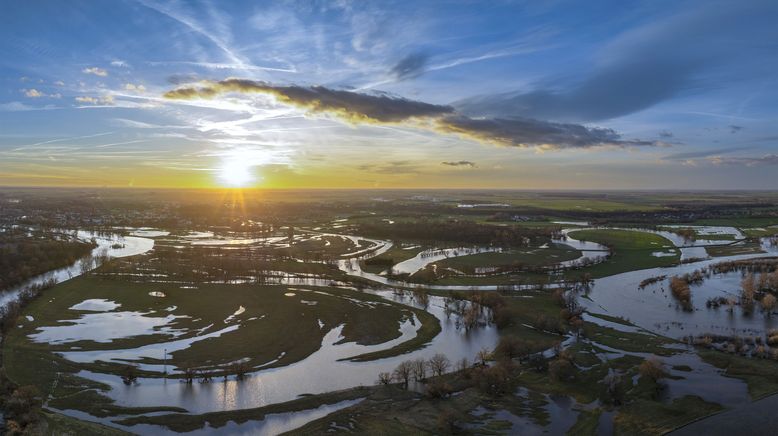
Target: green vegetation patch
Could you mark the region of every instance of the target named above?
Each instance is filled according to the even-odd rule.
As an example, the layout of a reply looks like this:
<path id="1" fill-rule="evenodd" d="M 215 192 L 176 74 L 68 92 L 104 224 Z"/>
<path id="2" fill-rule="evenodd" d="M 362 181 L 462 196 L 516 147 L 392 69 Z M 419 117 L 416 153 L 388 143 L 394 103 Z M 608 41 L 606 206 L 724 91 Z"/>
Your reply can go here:
<path id="1" fill-rule="evenodd" d="M 231 421 L 240 424 L 252 420 L 263 420 L 266 415 L 301 411 L 315 408 L 324 405 L 366 397 L 376 388 L 369 388 L 363 387 L 312 396 L 308 396 L 287 402 L 269 405 L 264 407 L 220 412 L 213 412 L 199 415 L 181 414 L 166 414 L 162 415 L 133 417 L 115 421 L 116 423 L 127 426 L 131 426 L 139 424 L 147 424 L 163 426 L 177 432 L 189 432 L 203 428 L 207 424 L 214 428 L 222 427 Z"/>
<path id="2" fill-rule="evenodd" d="M 579 413 L 576 423 L 568 430 L 567 435 L 576 436 L 596 436 L 598 430 L 600 417 L 602 414 L 602 409 L 598 408 L 593 410 L 584 410 Z"/>
<path id="3" fill-rule="evenodd" d="M 680 251 L 674 248 L 672 242 L 661 236 L 652 233 L 628 230 L 600 229 L 578 230 L 569 233 L 570 236 L 578 240 L 594 242 L 610 247 L 613 254 L 603 262 L 583 269 L 567 271 L 566 275 L 574 277 L 587 272 L 595 278 L 608 276 L 635 270 L 676 265 L 680 259 Z M 666 252 L 670 249 L 675 255 L 658 257 L 651 254 L 655 252 Z"/>
<path id="4" fill-rule="evenodd" d="M 43 411 L 42 417 L 47 426 L 47 433 L 53 435 L 67 436 L 71 435 L 76 436 L 126 436 L 132 434 L 127 432 L 100 424 L 81 420 L 61 414 Z"/>
<path id="5" fill-rule="evenodd" d="M 702 417 L 715 413 L 723 409 L 720 405 L 706 401 L 699 397 L 688 395 L 677 399 L 668 404 L 643 399 L 635 401 L 620 409 L 614 420 L 616 434 L 641 435 L 661 435 Z"/>
<path id="6" fill-rule="evenodd" d="M 5 341 L 5 364 L 10 378 L 20 384 L 39 384 L 44 392 L 51 386 L 56 372 L 84 369 L 121 374 L 126 366 L 117 362 L 75 364 L 60 357 L 54 352 L 112 349 L 130 349 L 149 344 L 161 343 L 174 338 L 159 329 L 138 336 L 115 339 L 109 342 L 80 341 L 56 344 L 34 342 L 28 337 L 43 328 L 68 328 L 72 321 L 96 313 L 70 309 L 75 305 L 89 299 L 105 299 L 122 305 L 113 312 L 136 312 L 148 317 L 168 317 L 169 323 L 164 327 L 181 332 L 179 339 L 215 332 L 230 326 L 240 326 L 219 336 L 195 342 L 187 348 L 167 354 L 167 364 L 181 368 L 196 367 L 208 370 L 219 370 L 221 365 L 248 357 L 249 367 L 264 364 L 285 353 L 273 366 L 284 365 L 301 360 L 320 348 L 325 333 L 342 324 L 343 341 L 368 345 L 384 343 L 400 336 L 399 326 L 401 322 L 417 318 L 421 323 L 419 334 L 413 339 L 373 356 L 362 356 L 362 360 L 404 353 L 424 345 L 440 332 L 439 320 L 427 312 L 389 301 L 375 295 L 342 288 L 295 288 L 284 286 L 200 284 L 197 289 L 183 289 L 169 284 L 151 283 L 135 283 L 91 277 L 82 277 L 61 284 L 51 289 L 27 307 L 24 313 L 35 321 L 22 320 L 20 328 L 15 328 Z M 163 356 L 149 356 L 140 362 L 154 364 L 163 364 Z M 149 291 L 164 292 L 164 298 L 149 295 Z M 263 347 L 244 347 L 248 343 L 262 343 Z M 157 376 L 161 374 L 140 372 L 139 376 Z M 284 335 L 278 334 L 280 324 L 284 326 Z M 92 386 L 80 387 L 77 382 L 75 389 L 96 388 Z"/>
<path id="7" fill-rule="evenodd" d="M 759 254 L 764 252 L 758 242 L 751 242 L 749 241 L 735 244 L 708 246 L 705 249 L 709 256 L 714 257 L 721 257 L 738 255 L 749 254 Z"/>
<path id="8" fill-rule="evenodd" d="M 736 355 L 713 350 L 702 349 L 698 349 L 698 353 L 704 361 L 724 370 L 724 375 L 730 377 L 736 378 L 746 381 L 751 398 L 755 400 L 778 392 L 778 364 L 774 361 L 766 359 L 748 358 Z"/>

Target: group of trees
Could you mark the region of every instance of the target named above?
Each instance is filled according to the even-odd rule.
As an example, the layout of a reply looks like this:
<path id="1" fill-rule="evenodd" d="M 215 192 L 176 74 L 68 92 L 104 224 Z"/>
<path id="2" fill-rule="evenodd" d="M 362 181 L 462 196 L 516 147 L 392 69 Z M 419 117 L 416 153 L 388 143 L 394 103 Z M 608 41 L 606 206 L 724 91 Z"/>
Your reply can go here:
<path id="1" fill-rule="evenodd" d="M 575 287 L 566 291 L 563 289 L 558 289 L 554 291 L 553 298 L 561 308 L 559 318 L 563 322 L 577 335 L 581 333 L 584 324 L 582 316 L 583 310 L 578 301 L 578 295 L 579 289 Z M 557 333 L 562 334 L 566 331 L 565 327 L 559 324 L 557 320 Z"/>
<path id="2" fill-rule="evenodd" d="M 684 310 L 689 311 L 693 310 L 690 285 L 702 283 L 714 274 L 725 274 L 739 271 L 742 275 L 739 298 L 727 297 L 715 297 L 708 300 L 705 305 L 710 308 L 717 308 L 723 305 L 727 306 L 730 312 L 734 312 L 734 306 L 739 305 L 746 316 L 752 314 L 758 303 L 766 317 L 770 317 L 778 304 L 776 296 L 778 292 L 778 262 L 774 259 L 751 259 L 753 260 L 730 261 L 718 263 L 680 276 L 675 276 L 670 279 L 670 290 Z M 641 287 L 662 280 L 664 276 L 648 279 L 641 282 Z"/>
<path id="3" fill-rule="evenodd" d="M 733 354 L 738 354 L 742 356 L 778 360 L 778 329 L 769 329 L 764 336 L 747 336 L 712 334 L 707 334 L 695 336 L 690 336 L 684 339 L 690 344 Z"/>
<path id="4" fill-rule="evenodd" d="M 216 376 L 223 376 L 226 382 L 228 375 L 234 375 L 237 381 L 244 380 L 246 376 L 252 369 L 248 362 L 242 360 L 230 364 L 222 371 L 210 371 L 203 369 L 199 369 L 190 365 L 183 366 L 181 370 L 181 379 L 187 384 L 193 384 L 196 379 L 201 383 L 210 383 Z M 125 366 L 120 375 L 124 384 L 129 386 L 135 384 L 139 376 L 138 366 L 131 364 Z"/>
<path id="5" fill-rule="evenodd" d="M 30 278 L 48 271 L 72 265 L 80 258 L 88 254 L 96 245 L 71 238 L 61 233 L 22 230 L 21 228 L 8 229 L 0 234 L 0 291 L 20 284 Z"/>
<path id="6" fill-rule="evenodd" d="M 40 411 L 42 403 L 42 398 L 37 388 L 31 385 L 19 386 L 11 381 L 6 375 L 5 368 L 0 367 L 0 410 L 2 410 L 2 419 L 4 422 L 0 424 L 0 433 L 11 435 L 43 434 L 38 424 L 40 423 Z"/>
<path id="7" fill-rule="evenodd" d="M 10 301 L 0 307 L 0 332 L 4 337 L 9 330 L 14 327 L 18 318 L 21 314 L 23 309 L 33 300 L 39 296 L 45 290 L 55 285 L 54 279 L 41 283 L 32 285 L 20 291 L 16 299 Z"/>
<path id="8" fill-rule="evenodd" d="M 407 388 L 411 380 L 418 382 L 426 382 L 429 373 L 433 376 L 441 376 L 447 372 L 451 367 L 451 361 L 444 355 L 439 353 L 427 360 L 421 359 L 403 361 L 396 367 L 392 373 L 385 372 L 379 373 L 379 384 L 387 385 L 394 381 L 400 383 Z"/>

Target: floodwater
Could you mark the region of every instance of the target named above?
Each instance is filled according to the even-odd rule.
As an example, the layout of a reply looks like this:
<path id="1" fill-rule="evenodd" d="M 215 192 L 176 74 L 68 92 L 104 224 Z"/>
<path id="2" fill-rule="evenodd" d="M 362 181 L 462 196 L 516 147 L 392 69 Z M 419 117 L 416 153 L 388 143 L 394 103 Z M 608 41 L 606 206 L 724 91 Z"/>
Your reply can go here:
<path id="1" fill-rule="evenodd" d="M 399 263 L 392 267 L 393 274 L 407 274 L 411 275 L 423 269 L 428 265 L 435 262 L 450 258 L 470 255 L 491 252 L 500 252 L 501 248 L 483 247 L 457 247 L 459 248 L 437 249 L 431 249 L 422 251 L 412 258 Z"/>
<path id="2" fill-rule="evenodd" d="M 778 255 L 778 247 L 768 245 L 766 237 L 761 245 L 765 253 L 723 257 L 670 267 L 648 269 L 628 272 L 595 280 L 589 299 L 581 299 L 581 303 L 591 312 L 623 317 L 641 328 L 670 337 L 679 339 L 685 336 L 709 333 L 731 335 L 752 335 L 756 333 L 763 334 L 766 329 L 778 327 L 778 317 L 765 317 L 757 310 L 750 316 L 744 316 L 738 307 L 731 315 L 725 308 L 711 309 L 706 307 L 707 300 L 712 297 L 731 296 L 738 291 L 741 278 L 739 273 L 735 272 L 724 275 L 714 275 L 704 281 L 703 285 L 692 285 L 692 303 L 695 309 L 690 312 L 684 311 L 678 306 L 669 289 L 669 281 L 672 276 L 685 274 L 724 261 L 758 258 Z M 644 279 L 666 275 L 666 279 L 640 289 L 639 285 Z"/>
<path id="3" fill-rule="evenodd" d="M 162 317 L 156 316 L 147 316 L 152 313 L 132 312 L 107 312 L 83 314 L 80 318 L 60 321 L 68 324 L 42 327 L 29 336 L 34 342 L 54 344 L 62 344 L 71 342 L 88 341 L 103 343 L 109 343 L 116 339 L 127 338 L 144 335 L 164 335 L 177 336 L 185 332 L 167 326 L 183 316 L 166 315 Z"/>
<path id="4" fill-rule="evenodd" d="M 390 372 L 402 361 L 444 353 L 453 363 L 463 358 L 471 360 L 481 348 L 494 348 L 499 337 L 491 325 L 466 332 L 444 314 L 444 298 L 431 296 L 428 309 L 439 321 L 443 330 L 427 346 L 407 354 L 368 362 L 342 360 L 364 353 L 387 349 L 410 339 L 417 334 L 419 323 L 408 320 L 398 326 L 401 336 L 384 344 L 368 345 L 341 342 L 342 325 L 325 333 L 320 349 L 301 361 L 278 368 L 260 369 L 241 381 L 230 378 L 224 381 L 188 385 L 176 379 L 141 378 L 136 385 L 127 386 L 116 376 L 81 370 L 80 376 L 102 382 L 112 388 L 105 394 L 122 406 L 179 406 L 195 414 L 214 411 L 253 408 L 291 400 L 303 394 L 314 394 L 374 384 L 380 372 Z M 663 275 L 679 275 L 722 261 L 778 255 L 778 247 L 771 246 L 764 241 L 765 254 L 724 257 L 679 266 L 633 271 L 596 280 L 588 298 L 580 301 L 589 311 L 623 317 L 642 329 L 676 338 L 701 333 L 744 334 L 773 327 L 773 320 L 756 315 L 749 317 L 704 307 L 706 298 L 733 293 L 740 278 L 738 274 L 711 276 L 702 287 L 693 286 L 694 312 L 685 312 L 677 308 L 665 281 L 639 289 L 642 279 Z M 172 337 L 170 341 L 129 350 L 72 351 L 62 355 L 75 362 L 139 360 L 143 357 L 159 358 L 169 353 L 189 347 L 192 343 L 220 335 L 241 327 L 235 323 L 213 333 L 182 339 L 174 339 L 180 332 L 169 329 L 170 315 L 152 317 L 140 312 L 113 312 L 119 305 L 109 300 L 86 300 L 70 308 L 85 313 L 63 325 L 43 328 L 32 335 L 33 340 L 57 343 L 85 340 L 103 342 L 139 334 L 166 334 Z M 745 386 L 740 380 L 721 378 L 718 370 L 704 363 L 693 353 L 681 353 L 666 359 L 668 365 L 689 365 L 693 372 L 673 371 L 685 379 L 671 381 L 666 395 L 670 398 L 697 393 L 727 406 L 747 400 Z M 271 434 L 292 429 L 353 403 L 344 402 L 292 414 L 268 415 L 264 421 L 252 421 L 240 425 L 232 423 L 219 429 L 205 428 L 202 433 Z M 359 265 L 360 258 L 378 255 L 392 248 L 391 242 L 346 235 L 319 233 L 308 237 L 338 236 L 351 240 L 356 248 L 337 263 L 341 270 L 389 286 L 408 284 L 362 271 Z M 95 236 L 99 245 L 94 254 L 106 250 L 113 258 L 148 252 L 154 245 L 153 237 L 168 236 L 152 228 L 135 231 L 150 237 L 116 235 L 106 238 L 79 231 L 79 237 L 87 239 Z M 417 256 L 394 267 L 402 272 L 412 273 L 441 258 L 491 251 L 487 248 L 456 248 Z M 656 231 L 673 243 L 657 247 L 657 253 L 680 249 L 686 257 L 707 257 L 705 246 L 723 243 L 713 240 L 685 241 L 673 232 Z M 286 238 L 226 240 L 209 232 L 189 234 L 178 239 L 206 245 L 287 244 Z M 582 250 L 582 257 L 599 257 L 607 249 L 601 245 L 568 237 L 557 242 Z M 59 282 L 78 275 L 81 267 L 77 264 L 34 278 L 33 284 L 52 278 Z M 562 425 L 574 422 L 575 413 L 570 406 L 553 402 L 548 411 Z M 331 281 L 313 277 L 279 277 L 280 283 L 302 285 L 328 285 Z M 414 288 L 454 290 L 494 290 L 498 286 L 427 286 L 413 284 Z M 416 304 L 386 288 L 374 292 L 384 298 L 411 305 Z M 518 428 L 531 433 L 535 430 L 522 417 L 505 417 Z M 700 229 L 699 234 L 731 234 L 737 238 L 742 235 L 723 228 Z M 130 431 L 158 435 L 161 428 L 154 426 L 135 426 Z M 176 368 L 143 364 L 143 369 L 162 372 Z M 14 297 L 5 293 L 0 299 L 0 305 Z M 605 324 L 610 322 L 590 317 L 590 321 Z M 84 415 L 76 411 L 64 411 L 74 416 Z M 715 377 L 717 382 L 711 387 L 710 380 Z"/>
<path id="5" fill-rule="evenodd" d="M 385 343 L 374 345 L 359 345 L 355 343 L 339 343 L 343 338 L 341 334 L 342 325 L 331 330 L 325 335 L 320 349 L 301 361 L 286 366 L 257 371 L 242 381 L 231 378 L 224 382 L 188 385 L 177 379 L 151 378 L 140 379 L 137 385 L 126 387 L 118 376 L 81 371 L 80 376 L 108 384 L 112 389 L 105 394 L 124 406 L 147 406 L 162 405 L 183 407 L 191 413 L 204 413 L 216 410 L 231 410 L 258 407 L 291 400 L 303 394 L 313 394 L 375 384 L 380 372 L 390 372 L 402 361 L 421 358 L 428 359 L 437 353 L 443 353 L 453 362 L 466 358 L 472 361 L 479 350 L 485 347 L 491 349 L 496 345 L 498 338 L 496 329 L 489 325 L 466 332 L 457 326 L 453 316 L 450 320 L 444 315 L 444 298 L 431 296 L 428 311 L 437 317 L 443 330 L 425 347 L 403 355 L 366 362 L 355 362 L 344 360 L 361 354 L 390 348 L 414 337 L 420 324 L 415 320 L 416 326 L 407 321 L 400 326 L 401 336 Z M 376 291 L 382 297 L 411 304 L 407 299 L 402 299 L 390 291 Z M 111 352 L 73 352 L 68 355 L 96 358 L 102 353 L 112 353 Z M 125 350 L 129 354 L 120 357 L 138 357 L 138 353 L 133 354 L 133 350 Z M 161 344 L 152 351 L 159 358 Z"/>
<path id="6" fill-rule="evenodd" d="M 97 256 L 104 253 L 113 258 L 127 257 L 144 253 L 150 251 L 154 245 L 154 240 L 149 238 L 113 234 L 109 236 L 87 231 L 77 231 L 77 238 L 84 241 L 96 240 L 97 247 L 91 251 L 91 256 Z M 47 272 L 32 278 L 20 285 L 4 292 L 0 293 L 0 306 L 3 306 L 16 299 L 21 291 L 30 286 L 42 284 L 53 280 L 56 284 L 81 275 L 82 271 L 81 260 L 70 266 Z M 94 269 L 97 265 L 91 264 L 88 269 Z"/>

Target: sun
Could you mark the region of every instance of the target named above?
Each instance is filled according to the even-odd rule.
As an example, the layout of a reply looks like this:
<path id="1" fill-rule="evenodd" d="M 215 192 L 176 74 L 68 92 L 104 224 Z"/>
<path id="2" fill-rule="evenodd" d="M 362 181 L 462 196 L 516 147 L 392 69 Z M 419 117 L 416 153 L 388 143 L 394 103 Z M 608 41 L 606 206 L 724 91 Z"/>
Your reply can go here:
<path id="1" fill-rule="evenodd" d="M 220 180 L 224 185 L 237 188 L 247 186 L 255 180 L 251 170 L 252 166 L 250 162 L 245 162 L 238 160 L 231 159 L 223 162 L 219 169 L 218 176 Z"/>

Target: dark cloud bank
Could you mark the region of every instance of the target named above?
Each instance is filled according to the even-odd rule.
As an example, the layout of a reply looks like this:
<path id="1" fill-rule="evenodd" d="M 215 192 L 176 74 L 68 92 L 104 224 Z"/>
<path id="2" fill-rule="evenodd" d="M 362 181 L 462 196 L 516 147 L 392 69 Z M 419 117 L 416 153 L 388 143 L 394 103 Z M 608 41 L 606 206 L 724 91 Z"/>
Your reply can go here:
<path id="1" fill-rule="evenodd" d="M 171 99 L 212 98 L 229 93 L 261 93 L 275 96 L 281 102 L 304 109 L 312 113 L 320 113 L 333 115 L 352 123 L 392 124 L 397 123 L 412 123 L 419 127 L 458 135 L 480 141 L 506 146 L 521 147 L 538 147 L 546 149 L 575 149 L 605 146 L 628 147 L 657 145 L 657 142 L 647 141 L 627 140 L 611 129 L 588 127 L 576 124 L 551 122 L 522 117 L 502 118 L 478 118 L 466 116 L 456 112 L 452 106 L 432 104 L 380 94 L 367 94 L 318 86 L 308 87 L 291 85 L 281 86 L 263 82 L 232 78 L 216 82 L 202 82 L 198 85 L 181 87 L 167 92 L 164 97 Z"/>

